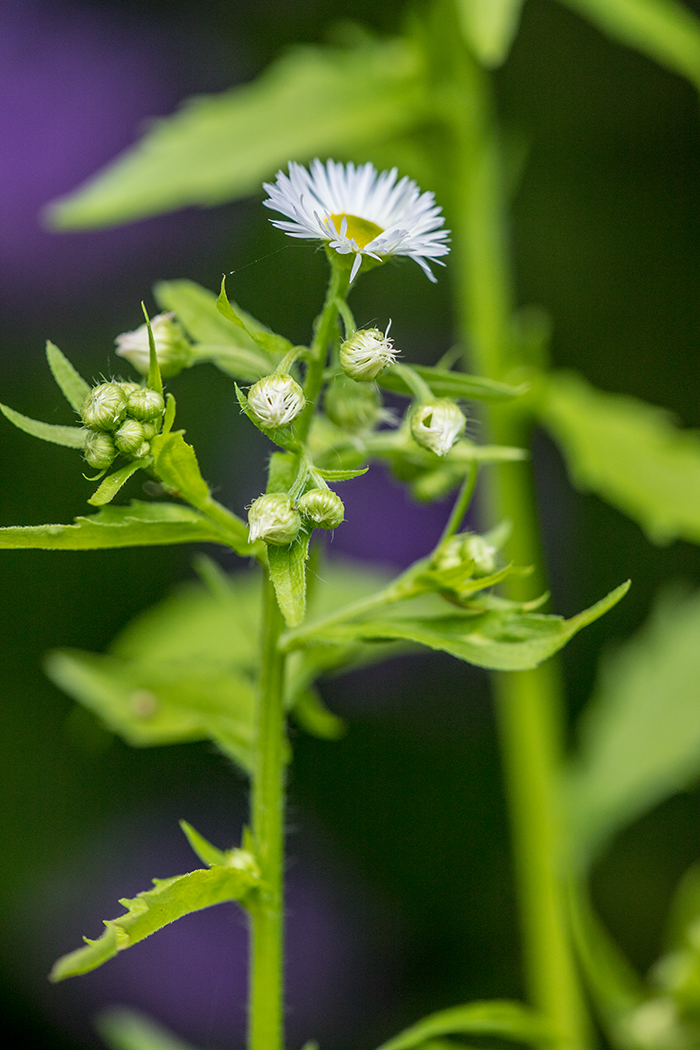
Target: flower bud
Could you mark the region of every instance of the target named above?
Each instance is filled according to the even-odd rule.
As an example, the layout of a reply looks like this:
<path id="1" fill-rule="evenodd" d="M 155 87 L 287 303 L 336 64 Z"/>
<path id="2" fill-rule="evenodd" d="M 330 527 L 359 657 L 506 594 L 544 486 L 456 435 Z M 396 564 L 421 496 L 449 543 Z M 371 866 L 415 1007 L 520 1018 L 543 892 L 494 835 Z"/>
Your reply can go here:
<path id="1" fill-rule="evenodd" d="M 316 527 L 327 529 L 335 529 L 344 519 L 345 508 L 342 501 L 335 492 L 324 488 L 316 488 L 305 493 L 298 502 L 299 514 Z"/>
<path id="2" fill-rule="evenodd" d="M 473 534 L 465 536 L 464 548 L 466 556 L 475 562 L 474 576 L 478 577 L 489 575 L 497 570 L 497 549 L 481 536 L 477 534 Z"/>
<path id="3" fill-rule="evenodd" d="M 84 458 L 91 467 L 100 470 L 104 470 L 110 466 L 117 454 L 113 440 L 106 432 L 91 430 L 88 434 L 84 448 Z"/>
<path id="4" fill-rule="evenodd" d="M 382 407 L 380 394 L 375 385 L 355 382 L 343 375 L 335 378 L 327 385 L 324 396 L 324 408 L 327 416 L 335 425 L 350 433 L 368 430 L 386 416 Z"/>
<path id="5" fill-rule="evenodd" d="M 146 387 L 138 387 L 140 388 L 129 395 L 127 405 L 128 412 L 131 417 L 142 422 L 151 421 L 160 417 L 164 410 L 164 401 L 162 395 L 157 392 Z"/>
<path id="6" fill-rule="evenodd" d="M 248 391 L 248 406 L 258 422 L 263 426 L 269 429 L 287 426 L 300 414 L 306 405 L 306 401 L 302 388 L 290 375 L 282 373 L 273 373 L 256 382 Z"/>
<path id="7" fill-rule="evenodd" d="M 143 424 L 134 419 L 127 418 L 122 424 L 116 432 L 114 436 L 114 442 L 117 449 L 124 455 L 133 456 L 144 442 L 144 429 Z"/>
<path id="8" fill-rule="evenodd" d="M 117 385 L 122 389 L 127 399 L 132 394 L 142 389 L 142 384 L 136 382 L 126 381 L 120 381 Z"/>
<path id="9" fill-rule="evenodd" d="M 144 440 L 151 441 L 155 437 L 158 432 L 158 426 L 152 422 L 143 422 L 142 425 Z"/>
<path id="10" fill-rule="evenodd" d="M 394 362 L 398 354 L 393 345 L 392 339 L 377 329 L 359 330 L 340 346 L 340 364 L 346 375 L 356 381 L 368 382 L 374 380 L 386 367 Z"/>
<path id="11" fill-rule="evenodd" d="M 296 538 L 301 526 L 301 518 L 289 496 L 281 494 L 266 494 L 253 501 L 248 513 L 249 537 L 250 543 L 260 538 L 270 545 L 281 546 L 288 545 Z"/>
<path id="12" fill-rule="evenodd" d="M 464 429 L 467 421 L 456 403 L 448 399 L 440 399 L 433 403 L 420 405 L 414 411 L 411 418 L 411 433 L 418 444 L 439 456 L 444 456 L 451 448 Z"/>
<path id="13" fill-rule="evenodd" d="M 159 367 L 162 375 L 168 377 L 175 375 L 188 365 L 191 359 L 191 348 L 182 328 L 173 318 L 173 313 L 162 313 L 152 319 L 151 324 Z M 117 345 L 117 354 L 127 359 L 143 376 L 148 374 L 150 363 L 150 351 L 147 325 L 143 324 L 135 330 L 119 335 L 115 341 Z"/>
<path id="14" fill-rule="evenodd" d="M 87 396 L 81 409 L 81 417 L 86 426 L 100 430 L 114 430 L 126 415 L 127 401 L 125 393 L 118 384 L 105 382 L 93 388 Z"/>

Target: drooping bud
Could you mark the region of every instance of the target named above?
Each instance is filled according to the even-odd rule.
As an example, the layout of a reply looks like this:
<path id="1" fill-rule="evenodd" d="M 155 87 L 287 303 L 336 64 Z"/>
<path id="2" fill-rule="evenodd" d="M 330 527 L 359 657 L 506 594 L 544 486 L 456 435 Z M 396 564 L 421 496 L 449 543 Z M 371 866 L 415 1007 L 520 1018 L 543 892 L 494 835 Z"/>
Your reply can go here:
<path id="1" fill-rule="evenodd" d="M 316 488 L 305 493 L 298 502 L 299 514 L 316 527 L 327 529 L 334 529 L 344 521 L 345 508 L 342 501 L 334 491 L 322 488 Z"/>
<path id="2" fill-rule="evenodd" d="M 411 433 L 418 444 L 439 456 L 444 456 L 452 447 L 466 426 L 466 419 L 456 403 L 448 399 L 441 399 L 429 404 L 419 405 L 414 411 L 411 418 Z"/>
<path id="3" fill-rule="evenodd" d="M 248 406 L 259 423 L 269 429 L 287 426 L 300 414 L 306 405 L 306 401 L 302 388 L 290 375 L 283 373 L 273 373 L 256 382 L 248 391 Z"/>
<path id="4" fill-rule="evenodd" d="M 266 494 L 253 501 L 248 513 L 249 537 L 250 542 L 260 539 L 273 546 L 284 546 L 293 542 L 301 528 L 301 518 L 290 497 L 283 494 Z"/>
<path id="5" fill-rule="evenodd" d="M 368 382 L 374 380 L 388 365 L 393 364 L 399 352 L 394 348 L 392 339 L 377 329 L 359 330 L 340 346 L 340 364 L 347 376 L 357 381 Z"/>
<path id="6" fill-rule="evenodd" d="M 359 384 L 342 375 L 335 378 L 327 385 L 324 396 L 324 408 L 327 416 L 335 425 L 350 433 L 369 430 L 388 414 L 383 411 L 380 393 L 374 384 Z"/>
<path id="7" fill-rule="evenodd" d="M 497 549 L 480 535 L 476 534 L 470 534 L 465 537 L 464 548 L 466 556 L 475 562 L 474 576 L 478 577 L 490 575 L 497 569 Z"/>
<path id="8" fill-rule="evenodd" d="M 192 356 L 190 344 L 181 326 L 173 320 L 174 313 L 163 313 L 154 317 L 151 322 L 157 357 L 161 373 L 166 378 L 175 375 L 189 364 Z M 150 351 L 147 325 L 143 324 L 135 330 L 121 334 L 116 338 L 117 354 L 129 360 L 134 367 L 143 375 L 148 375 L 150 360 Z"/>
<path id="9" fill-rule="evenodd" d="M 91 467 L 100 470 L 108 468 L 116 457 L 117 453 L 114 443 L 110 435 L 103 431 L 92 430 L 88 433 L 84 449 L 84 458 Z"/>
<path id="10" fill-rule="evenodd" d="M 114 443 L 119 452 L 125 455 L 134 456 L 144 442 L 145 438 L 143 424 L 136 420 L 127 418 L 122 424 L 116 432 L 114 436 Z"/>
<path id="11" fill-rule="evenodd" d="M 164 400 L 161 394 L 146 387 L 140 387 L 128 396 L 127 409 L 130 416 L 142 422 L 152 421 L 160 417 L 164 410 Z"/>
<path id="12" fill-rule="evenodd" d="M 98 430 L 114 430 L 125 416 L 127 407 L 127 397 L 119 384 L 106 382 L 93 388 L 87 396 L 81 409 L 81 417 L 85 425 Z"/>

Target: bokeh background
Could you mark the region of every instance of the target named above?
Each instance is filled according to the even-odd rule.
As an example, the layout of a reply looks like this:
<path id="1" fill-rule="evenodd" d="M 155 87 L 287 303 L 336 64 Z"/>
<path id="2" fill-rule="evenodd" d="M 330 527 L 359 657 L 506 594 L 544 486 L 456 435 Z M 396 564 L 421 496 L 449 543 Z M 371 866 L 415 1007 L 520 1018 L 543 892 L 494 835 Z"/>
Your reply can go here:
<path id="1" fill-rule="evenodd" d="M 193 574 L 191 547 L 90 553 L 4 552 L 0 564 L 2 635 L 0 729 L 0 996 L 12 1046 L 97 1047 L 92 1018 L 105 1004 L 122 1003 L 141 1008 L 203 1048 L 242 1045 L 245 992 L 245 930 L 232 905 L 189 917 L 86 978 L 51 988 L 44 979 L 52 960 L 119 912 L 115 900 L 192 864 L 176 820 L 183 816 L 223 847 L 235 840 L 246 810 L 246 785 L 207 744 L 132 752 L 72 705 L 42 674 L 43 653 L 59 645 L 101 650 L 128 619 Z M 259 199 L 209 210 L 190 210 L 112 231 L 56 235 L 42 228 L 39 212 L 130 144 L 150 117 L 169 114 L 183 97 L 247 81 L 291 43 L 323 40 L 338 19 L 355 19 L 382 33 L 397 32 L 404 12 L 400 0 L 257 0 L 2 0 L 0 15 L 0 398 L 30 416 L 63 422 L 61 399 L 44 363 L 43 340 L 51 337 L 89 378 L 121 369 L 113 353 L 114 336 L 139 324 L 139 302 L 158 278 L 190 277 L 214 289 L 222 271 L 234 270 L 236 300 L 296 341 L 305 338 L 325 281 L 323 255 L 272 230 Z M 318 1037 L 325 1048 L 371 1046 L 427 1011 L 475 997 L 522 995 L 507 829 L 492 711 L 485 675 L 440 655 L 407 658 L 327 684 L 325 699 L 351 726 L 339 744 L 296 737 L 290 813 L 290 1046 Z M 700 426 L 698 347 L 700 340 L 700 116 L 692 89 L 679 79 L 609 41 L 553 1 L 527 0 L 520 35 L 495 84 L 501 116 L 524 158 L 511 226 L 518 303 L 543 305 L 554 318 L 554 362 L 578 369 L 602 389 L 628 392 L 669 408 L 688 426 Z M 536 435 L 535 464 L 555 609 L 568 616 L 630 576 L 634 587 L 622 605 L 574 640 L 563 654 L 572 723 L 592 688 L 598 655 L 641 625 L 657 592 L 671 580 L 699 581 L 700 553 L 691 545 L 651 546 L 636 525 L 605 505 L 570 488 L 559 454 L 544 435 Z M 700 793 L 673 799 L 620 836 L 596 868 L 594 891 L 602 912 L 633 960 L 644 970 L 657 957 L 667 901 L 680 874 L 700 853 Z M 181 419 L 219 496 L 240 511 L 258 493 L 266 449 L 239 414 L 229 379 L 205 366 L 173 380 Z M 91 491 L 72 452 L 34 441 L 0 420 L 0 525 L 71 521 Z M 344 489 L 349 521 L 337 531 L 332 554 L 402 566 L 434 543 L 448 508 L 415 506 L 379 471 Z M 374 271 L 353 296 L 356 314 L 363 323 L 392 316 L 397 342 L 413 360 L 434 361 L 452 340 L 447 280 L 433 288 L 413 265 Z"/>

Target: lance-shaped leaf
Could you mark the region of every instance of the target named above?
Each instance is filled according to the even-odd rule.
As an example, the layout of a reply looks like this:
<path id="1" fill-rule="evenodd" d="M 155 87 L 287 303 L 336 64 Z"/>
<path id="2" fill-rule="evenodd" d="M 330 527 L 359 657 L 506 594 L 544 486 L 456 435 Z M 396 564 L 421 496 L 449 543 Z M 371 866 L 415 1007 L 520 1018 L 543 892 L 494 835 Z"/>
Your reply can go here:
<path id="1" fill-rule="evenodd" d="M 230 866 L 217 866 L 166 879 L 153 879 L 154 888 L 143 892 L 133 899 L 123 898 L 119 903 L 128 910 L 120 918 L 105 921 L 106 930 L 98 940 L 85 939 L 86 946 L 60 958 L 51 970 L 50 979 L 55 982 L 92 971 L 126 948 L 130 947 L 183 916 L 225 901 L 242 900 L 259 883 L 259 874 L 254 857 L 246 850 L 236 850 Z"/>
<path id="2" fill-rule="evenodd" d="M 45 441 L 74 449 L 84 449 L 88 432 L 85 428 L 81 427 L 50 424 L 32 419 L 0 403 L 0 411 L 14 426 L 26 433 Z"/>
<path id="3" fill-rule="evenodd" d="M 665 411 L 628 396 L 608 394 L 595 389 L 579 376 L 560 372 L 547 379 L 540 405 L 541 418 L 562 448 L 573 482 L 582 489 L 592 491 L 635 520 L 654 542 L 667 542 L 678 537 L 700 543 L 700 433 L 678 429 Z"/>
<path id="4" fill-rule="evenodd" d="M 121 1007 L 114 1007 L 101 1012 L 95 1020 L 95 1026 L 110 1050 L 196 1050 L 194 1048 L 148 1017 L 137 1011 Z"/>
<path id="5" fill-rule="evenodd" d="M 71 196 L 53 205 L 50 216 L 55 228 L 74 229 L 113 225 L 195 204 L 214 205 L 260 191 L 260 183 L 293 157 L 302 162 L 319 155 L 350 154 L 363 144 L 387 139 L 423 122 L 428 108 L 422 56 L 419 49 L 403 39 L 368 43 L 357 49 L 298 48 L 277 62 L 254 83 L 216 96 L 194 98 L 172 117 L 153 124 L 141 142 Z"/>
<path id="6" fill-rule="evenodd" d="M 480 61 L 489 68 L 501 65 L 506 59 L 518 27 L 523 0 L 458 0 L 458 8 L 462 29 L 466 42 Z"/>
<path id="7" fill-rule="evenodd" d="M 284 337 L 270 331 L 267 327 L 256 321 L 248 315 L 244 316 L 229 301 L 226 290 L 226 276 L 224 275 L 221 282 L 220 292 L 216 302 L 217 309 L 222 316 L 247 334 L 252 341 L 263 351 L 274 354 L 285 354 L 293 345 Z"/>
<path id="8" fill-rule="evenodd" d="M 487 378 L 430 366 L 412 365 L 412 369 L 426 382 L 435 396 L 482 400 L 496 402 L 513 400 L 527 391 L 527 385 L 513 386 Z M 413 392 L 400 371 L 389 369 L 377 378 L 377 383 L 387 389 L 413 397 Z"/>
<path id="9" fill-rule="evenodd" d="M 90 391 L 90 386 L 79 374 L 75 368 L 55 344 L 47 340 L 46 349 L 46 354 L 50 369 L 59 387 L 71 406 L 76 412 L 80 412 L 83 404 Z"/>
<path id="10" fill-rule="evenodd" d="M 685 77 L 700 89 L 700 21 L 686 5 L 675 0 L 561 0 L 564 4 L 585 17 L 613 39 L 638 50 L 663 66 Z"/>
<path id="11" fill-rule="evenodd" d="M 120 490 L 129 478 L 139 469 L 151 463 L 153 459 L 149 457 L 141 461 L 133 461 L 122 467 L 111 475 L 105 478 L 88 502 L 94 506 L 106 506 Z"/>
<path id="12" fill-rule="evenodd" d="M 542 1016 L 520 1003 L 506 1000 L 493 1000 L 474 1002 L 440 1011 L 428 1016 L 381 1045 L 377 1050 L 411 1050 L 432 1039 L 454 1034 L 490 1036 L 527 1043 L 538 1043 L 552 1039 L 551 1027 Z"/>
<path id="13" fill-rule="evenodd" d="M 297 723 L 308 733 L 321 739 L 334 740 L 340 739 L 345 733 L 347 728 L 345 722 L 329 710 L 324 704 L 317 690 L 312 688 L 307 688 L 298 692 L 291 707 L 291 711 Z"/>
<path id="14" fill-rule="evenodd" d="M 321 627 L 312 634 L 305 629 L 304 644 L 351 641 L 402 640 L 444 651 L 471 664 L 495 670 L 527 670 L 535 667 L 556 653 L 582 628 L 600 617 L 619 601 L 630 586 L 626 582 L 590 608 L 568 620 L 558 616 L 539 614 L 505 608 L 493 608 L 486 612 L 466 612 L 460 615 L 414 618 L 400 616 L 390 619 L 365 621 L 360 623 Z"/>
<path id="15" fill-rule="evenodd" d="M 0 528 L 0 549 L 80 550 L 158 545 L 192 542 L 211 542 L 228 545 L 229 541 L 226 532 L 190 508 L 170 503 L 147 503 L 134 501 L 127 507 L 106 507 L 93 517 L 76 517 L 74 524 L 51 524 L 35 526 L 13 526 Z"/>
<path id="16" fill-rule="evenodd" d="M 315 468 L 315 472 L 322 478 L 327 481 L 336 482 L 353 479 L 367 473 L 369 468 L 365 467 L 363 468 L 342 470 L 344 469 L 325 469 Z"/>
<path id="17" fill-rule="evenodd" d="M 619 652 L 604 662 L 594 696 L 582 719 L 580 750 L 570 773 L 568 824 L 573 849 L 586 860 L 596 854 L 616 831 L 632 822 L 664 799 L 694 783 L 700 774 L 700 705 L 697 694 L 700 677 L 700 595 L 685 598 L 669 595 L 661 601 L 651 620 Z"/>
<path id="18" fill-rule="evenodd" d="M 295 540 L 287 546 L 268 546 L 268 561 L 270 574 L 279 606 L 288 627 L 295 627 L 301 624 L 304 618 L 306 607 L 306 564 L 311 533 L 302 529 Z"/>

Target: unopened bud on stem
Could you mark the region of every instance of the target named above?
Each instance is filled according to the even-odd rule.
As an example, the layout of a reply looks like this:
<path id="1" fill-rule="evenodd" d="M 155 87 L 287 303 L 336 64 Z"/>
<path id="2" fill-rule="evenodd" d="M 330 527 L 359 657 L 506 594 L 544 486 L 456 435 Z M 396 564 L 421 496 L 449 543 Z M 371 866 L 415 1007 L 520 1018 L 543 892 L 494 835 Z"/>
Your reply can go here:
<path id="1" fill-rule="evenodd" d="M 248 513 L 249 539 L 251 543 L 258 539 L 275 546 L 284 546 L 293 542 L 301 528 L 301 518 L 289 496 L 282 494 L 266 494 L 253 501 Z"/>
<path id="2" fill-rule="evenodd" d="M 174 321 L 172 313 L 162 313 L 152 319 L 151 324 L 159 367 L 162 375 L 167 378 L 176 375 L 190 362 L 191 356 L 190 345 L 180 325 Z M 115 341 L 117 345 L 117 354 L 128 359 L 141 374 L 148 375 L 150 363 L 150 351 L 147 325 L 143 324 L 135 330 L 119 335 Z"/>
<path id="3" fill-rule="evenodd" d="M 304 494 L 298 502 L 298 509 L 303 518 L 316 527 L 327 529 L 334 529 L 344 521 L 345 510 L 342 500 L 330 489 L 319 488 L 311 490 Z"/>
<path id="4" fill-rule="evenodd" d="M 368 382 L 373 380 L 389 365 L 394 363 L 398 353 L 387 333 L 383 333 L 377 329 L 359 330 L 340 346 L 340 363 L 343 370 L 348 377 L 357 381 Z"/>
<path id="5" fill-rule="evenodd" d="M 388 414 L 382 408 L 380 393 L 374 384 L 354 382 L 344 375 L 335 378 L 327 385 L 324 396 L 324 407 L 327 417 L 337 426 L 350 433 L 369 430 Z"/>
<path id="6" fill-rule="evenodd" d="M 248 391 L 248 406 L 258 422 L 269 430 L 289 425 L 304 409 L 306 401 L 302 388 L 290 375 L 283 373 L 273 373 L 256 382 Z"/>
<path id="7" fill-rule="evenodd" d="M 411 433 L 418 444 L 439 456 L 444 456 L 452 447 L 466 426 L 466 419 L 456 403 L 448 399 L 441 399 L 429 404 L 419 405 L 413 412 L 411 419 Z"/>
<path id="8" fill-rule="evenodd" d="M 129 395 L 127 405 L 128 414 L 133 418 L 142 422 L 148 422 L 158 419 L 164 411 L 164 400 L 161 394 L 146 387 L 140 387 Z"/>
<path id="9" fill-rule="evenodd" d="M 94 387 L 87 396 L 81 408 L 81 418 L 85 425 L 98 430 L 114 430 L 125 416 L 127 407 L 127 397 L 119 384 L 106 382 Z"/>
<path id="10" fill-rule="evenodd" d="M 114 443 L 119 452 L 125 455 L 132 456 L 136 454 L 143 444 L 145 440 L 144 428 L 143 424 L 134 419 L 126 419 L 115 433 L 114 438 Z"/>
<path id="11" fill-rule="evenodd" d="M 92 467 L 99 470 L 107 469 L 116 457 L 117 453 L 113 440 L 106 432 L 93 430 L 88 433 L 84 449 L 84 457 L 87 463 Z"/>

